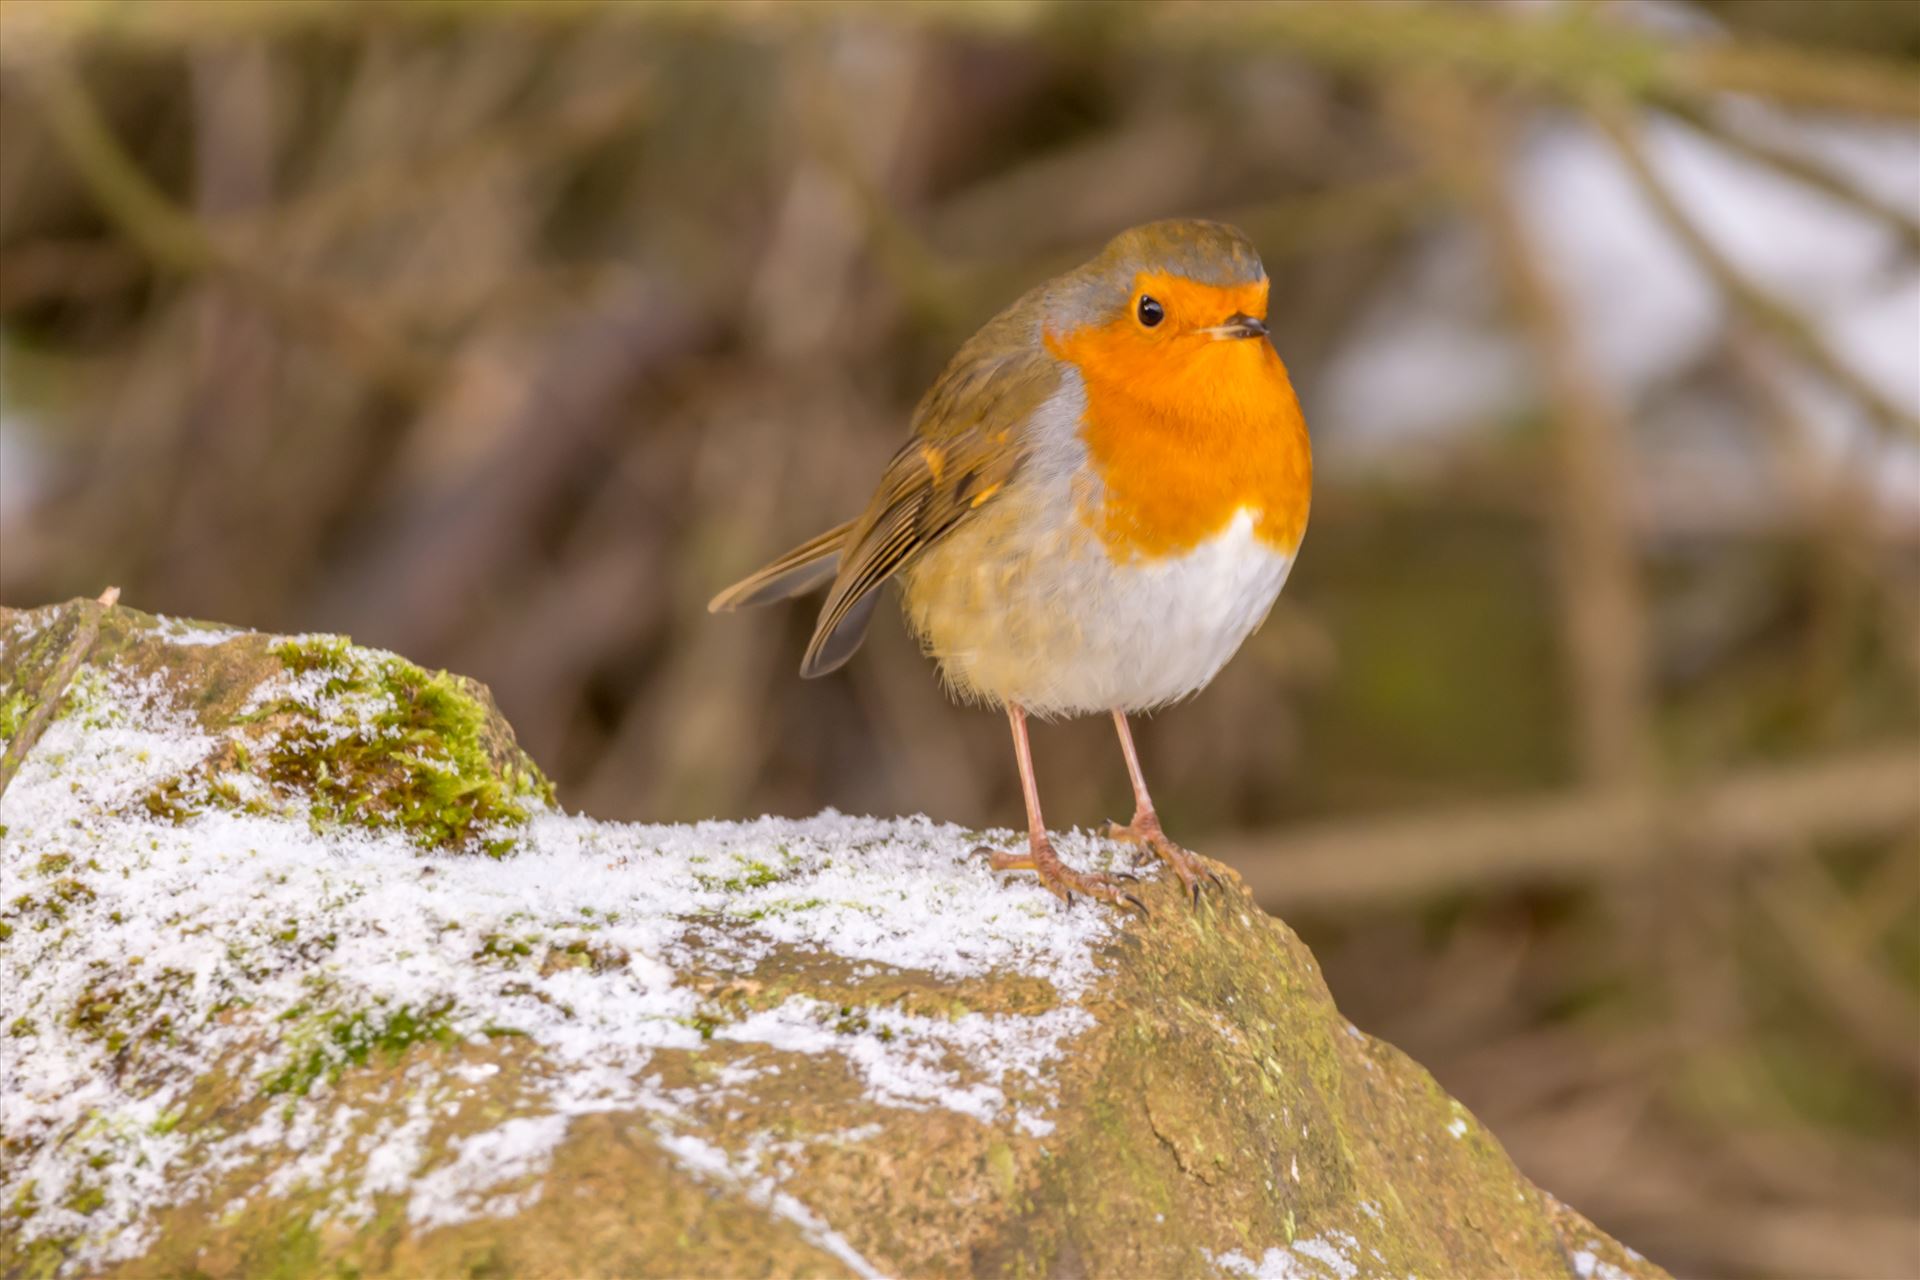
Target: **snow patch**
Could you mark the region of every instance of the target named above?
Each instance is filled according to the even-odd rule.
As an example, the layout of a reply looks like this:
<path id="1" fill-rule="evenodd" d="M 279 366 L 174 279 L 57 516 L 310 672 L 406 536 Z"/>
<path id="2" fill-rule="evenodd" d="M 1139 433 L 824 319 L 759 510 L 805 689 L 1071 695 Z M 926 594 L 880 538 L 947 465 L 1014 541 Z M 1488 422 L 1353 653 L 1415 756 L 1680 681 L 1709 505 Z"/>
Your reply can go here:
<path id="1" fill-rule="evenodd" d="M 1297 1240 L 1291 1245 L 1270 1247 L 1257 1260 L 1237 1251 L 1208 1255 L 1219 1275 L 1245 1277 L 1255 1280 L 1353 1280 L 1360 1268 L 1348 1255 L 1358 1247 L 1354 1237 L 1342 1232 L 1333 1232 L 1328 1239 L 1312 1238 Z"/>
<path id="2" fill-rule="evenodd" d="M 160 1210 L 217 1190 L 221 1176 L 275 1151 L 269 1194 L 329 1188 L 314 1223 L 367 1221 L 377 1196 L 407 1196 L 407 1217 L 421 1229 L 525 1208 L 574 1116 L 612 1110 L 647 1113 L 681 1162 L 744 1188 L 854 1270 L 872 1273 L 847 1244 L 783 1191 L 768 1151 L 701 1151 L 677 1126 L 690 1109 L 754 1088 L 778 1063 L 736 1061 L 693 1086 L 669 1091 L 647 1070 L 656 1052 L 718 1042 L 840 1058 L 877 1105 L 943 1109 L 1038 1136 L 1051 1131 L 1052 1068 L 1093 1018 L 1074 1003 L 1099 975 L 1098 949 L 1116 929 L 1110 911 L 1087 902 L 1063 913 L 1035 882 L 1001 881 L 971 852 L 979 835 L 923 819 L 872 820 L 827 813 L 808 820 L 641 827 L 536 810 L 512 857 L 425 856 L 400 833 L 213 807 L 177 823 L 147 810 L 143 797 L 214 759 L 227 744 L 175 705 L 161 676 L 87 667 L 0 803 L 0 896 L 11 932 L 0 950 L 0 1137 L 23 1155 L 0 1173 L 0 1206 L 31 1198 L 22 1236 L 76 1241 L 67 1267 L 83 1273 L 141 1253 Z M 877 1005 L 854 1016 L 802 996 L 741 1016 L 707 999 L 714 975 L 747 974 L 777 951 L 795 949 L 852 962 L 866 973 L 1040 979 L 1058 994 L 1041 1012 L 925 1016 Z M 512 1119 L 449 1139 L 433 1137 L 495 1074 L 490 1063 L 417 1058 L 376 1108 L 345 1107 L 328 1093 L 340 1067 L 423 1037 L 455 1048 L 511 1035 L 530 1043 L 552 1069 L 528 1078 L 546 1093 Z M 193 1082 L 216 1070 L 270 1103 L 247 1129 L 179 1124 Z M 375 711 L 327 689 L 322 671 L 267 681 L 250 705 L 296 700 L 343 727 Z M 1062 855 L 1085 866 L 1117 855 L 1089 835 L 1062 837 Z M 162 627 L 167 643 L 221 644 L 208 632 Z"/>
<path id="3" fill-rule="evenodd" d="M 1573 1252 L 1571 1258 L 1576 1277 L 1580 1280 L 1630 1280 L 1629 1274 L 1622 1269 L 1600 1258 L 1595 1251 L 1600 1247 L 1599 1242 L 1589 1240 L 1585 1248 Z"/>
<path id="4" fill-rule="evenodd" d="M 157 634 L 169 644 L 182 647 L 198 647 L 219 645 L 253 633 L 247 631 L 227 628 L 164 615 L 156 615 L 160 627 Z"/>

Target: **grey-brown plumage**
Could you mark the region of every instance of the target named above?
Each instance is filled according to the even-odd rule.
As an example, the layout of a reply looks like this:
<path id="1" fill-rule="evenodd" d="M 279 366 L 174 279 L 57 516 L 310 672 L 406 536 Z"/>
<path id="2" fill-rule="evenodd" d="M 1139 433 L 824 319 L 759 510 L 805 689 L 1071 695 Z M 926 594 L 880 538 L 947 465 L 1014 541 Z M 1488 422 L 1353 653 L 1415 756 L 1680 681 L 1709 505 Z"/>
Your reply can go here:
<path id="1" fill-rule="evenodd" d="M 1269 285 L 1252 246 L 1239 231 L 1212 222 L 1155 222 L 1116 236 L 1094 260 L 1027 293 L 967 342 L 914 410 L 910 440 L 893 456 L 861 517 L 803 544 L 713 600 L 714 610 L 777 599 L 831 582 L 801 669 L 807 677 L 835 670 L 859 645 L 886 581 L 899 578 L 908 622 L 955 697 L 1003 706 L 1009 719 L 1028 817 L 1028 851 L 988 850 L 995 870 L 1034 870 L 1048 889 L 1069 902 L 1075 893 L 1142 906 L 1122 880 L 1062 864 L 1046 833 L 1027 735 L 1027 717 L 1111 713 L 1135 791 L 1135 819 L 1111 835 L 1143 845 L 1167 863 L 1193 897 L 1214 872 L 1160 829 L 1125 716 L 1185 698 L 1206 685 L 1259 624 L 1282 588 L 1304 530 L 1312 471 L 1306 430 L 1283 365 L 1265 335 Z"/>
<path id="2" fill-rule="evenodd" d="M 1058 365 L 1028 338 L 1045 302 L 1044 288 L 1025 295 L 970 339 L 924 396 L 913 414 L 911 439 L 892 457 L 865 512 L 857 519 L 803 543 L 714 598 L 709 610 L 724 611 L 804 594 L 830 579 L 832 583 L 800 668 L 805 678 L 826 674 L 843 664 L 860 645 L 883 583 L 966 518 L 996 497 L 1019 468 L 1025 451 L 1024 426 L 1059 383 Z"/>
<path id="3" fill-rule="evenodd" d="M 804 678 L 826 674 L 843 664 L 860 645 L 883 584 L 998 497 L 1020 469 L 1032 448 L 1031 429 L 1036 413 L 1061 387 L 1062 369 L 1039 339 L 1046 330 L 1068 331 L 1128 309 L 1134 274 L 1146 266 L 1179 272 L 1203 282 L 1226 284 L 1261 279 L 1264 274 L 1256 252 L 1240 231 L 1224 224 L 1191 219 L 1150 223 L 1118 235 L 1091 261 L 1032 290 L 991 320 L 964 345 L 915 408 L 909 441 L 892 457 L 867 508 L 860 517 L 803 543 L 712 599 L 708 609 L 716 612 L 775 602 L 832 582 L 800 668 Z"/>

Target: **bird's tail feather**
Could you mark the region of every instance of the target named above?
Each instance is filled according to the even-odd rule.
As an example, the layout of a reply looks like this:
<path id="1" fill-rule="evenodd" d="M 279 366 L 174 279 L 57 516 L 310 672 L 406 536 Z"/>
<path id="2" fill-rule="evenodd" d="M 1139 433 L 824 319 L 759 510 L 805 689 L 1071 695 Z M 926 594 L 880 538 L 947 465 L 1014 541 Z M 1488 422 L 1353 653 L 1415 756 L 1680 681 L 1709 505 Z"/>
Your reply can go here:
<path id="1" fill-rule="evenodd" d="M 709 612 L 727 611 L 770 603 L 804 594 L 827 584 L 837 572 L 844 543 L 855 522 L 849 521 L 811 538 L 715 596 L 708 604 Z"/>

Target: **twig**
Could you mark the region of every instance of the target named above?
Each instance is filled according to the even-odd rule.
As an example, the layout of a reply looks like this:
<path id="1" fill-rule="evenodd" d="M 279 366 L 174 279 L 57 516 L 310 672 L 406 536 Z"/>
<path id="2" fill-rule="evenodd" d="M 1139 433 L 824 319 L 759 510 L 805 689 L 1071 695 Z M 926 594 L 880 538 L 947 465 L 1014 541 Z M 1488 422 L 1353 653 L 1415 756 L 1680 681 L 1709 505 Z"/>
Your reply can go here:
<path id="1" fill-rule="evenodd" d="M 36 703 L 0 755 L 0 797 L 4 794 L 28 754 L 44 732 L 71 681 L 93 645 L 102 622 L 119 598 L 119 587 L 108 587 L 96 601 L 82 601 L 73 606 L 82 612 L 80 620 L 60 657 L 40 688 Z"/>
<path id="2" fill-rule="evenodd" d="M 1644 787 L 1572 792 L 1557 797 L 1419 817 L 1329 823 L 1233 838 L 1209 845 L 1205 851 L 1237 868 L 1262 904 L 1282 908 L 1327 908 L 1410 900 L 1468 888 L 1480 892 L 1519 885 L 1582 883 L 1633 874 L 1674 855 L 1726 861 L 1791 856 L 1817 843 L 1879 836 L 1920 823 L 1920 743 L 1910 741 L 1829 758 L 1744 771 L 1686 792 L 1666 794 Z"/>
<path id="3" fill-rule="evenodd" d="M 1651 164 L 1638 124 L 1618 102 L 1604 101 L 1593 103 L 1590 117 L 1615 146 L 1629 172 L 1657 214 L 1719 286 L 1736 303 L 1800 355 L 1815 370 L 1862 405 L 1876 420 L 1920 438 L 1920 417 L 1890 399 L 1836 355 L 1804 315 L 1742 274 L 1685 212 Z"/>

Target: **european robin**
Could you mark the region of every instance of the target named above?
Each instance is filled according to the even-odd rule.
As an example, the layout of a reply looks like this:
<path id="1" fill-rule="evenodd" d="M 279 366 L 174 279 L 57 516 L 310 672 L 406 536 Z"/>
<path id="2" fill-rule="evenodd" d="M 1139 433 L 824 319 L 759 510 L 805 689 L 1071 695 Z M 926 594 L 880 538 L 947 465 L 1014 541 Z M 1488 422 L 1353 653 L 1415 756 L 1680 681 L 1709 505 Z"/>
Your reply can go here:
<path id="1" fill-rule="evenodd" d="M 1036 871 L 1047 888 L 1070 904 L 1074 892 L 1138 905 L 1116 877 L 1075 871 L 1059 861 L 1045 829 L 1030 754 L 1026 718 L 1111 713 L 1136 799 L 1132 822 L 1107 834 L 1145 846 L 1169 864 L 1196 902 L 1208 866 L 1161 831 L 1126 717 L 1183 699 L 1204 687 L 1265 618 L 1288 576 L 1307 524 L 1311 484 L 1310 440 L 1287 371 L 1266 334 L 1269 281 L 1252 243 L 1236 227 L 1175 219 L 1124 231 L 1090 261 L 1029 291 L 967 341 L 914 410 L 909 441 L 892 457 L 864 513 L 807 541 L 714 598 L 711 611 L 763 604 L 829 586 L 800 674 L 816 677 L 843 665 L 861 642 L 884 583 L 898 581 L 907 620 L 956 697 L 1003 707 L 1009 717 L 1028 818 L 1026 853 L 992 851 L 995 869 Z"/>

